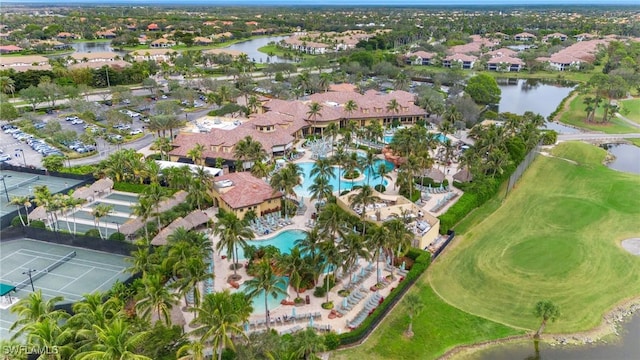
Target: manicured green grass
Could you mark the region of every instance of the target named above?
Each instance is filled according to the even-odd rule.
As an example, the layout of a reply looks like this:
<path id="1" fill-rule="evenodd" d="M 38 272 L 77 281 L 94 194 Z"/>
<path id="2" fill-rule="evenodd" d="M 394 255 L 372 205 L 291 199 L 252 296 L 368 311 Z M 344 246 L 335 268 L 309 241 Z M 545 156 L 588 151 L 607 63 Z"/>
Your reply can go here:
<path id="1" fill-rule="evenodd" d="M 635 122 L 640 124 L 640 98 L 635 98 L 631 99 L 620 100 L 620 104 L 627 114 L 623 113 L 625 117 Z"/>
<path id="2" fill-rule="evenodd" d="M 583 103 L 584 95 L 578 95 L 573 98 L 568 107 L 567 111 L 563 112 L 560 118 L 561 122 L 590 130 L 599 131 L 606 133 L 611 133 L 615 134 L 620 133 L 633 133 L 638 132 L 638 129 L 615 117 L 609 122 L 605 124 L 591 123 L 585 122 L 586 116 L 585 106 Z M 596 112 L 595 117 L 598 121 L 602 116 L 602 108 L 600 108 Z"/>
<path id="3" fill-rule="evenodd" d="M 635 144 L 635 145 L 640 147 L 640 138 L 633 138 L 629 139 L 625 139 L 627 140 L 634 144 Z"/>
<path id="4" fill-rule="evenodd" d="M 403 335 L 408 326 L 409 320 L 406 314 L 406 296 L 398 305 L 362 345 L 351 349 L 339 351 L 332 355 L 330 359 L 347 360 L 352 359 L 356 360 L 423 359 L 435 359 L 457 345 L 470 344 L 490 339 L 496 339 L 519 334 L 523 332 L 464 312 L 446 303 L 436 294 L 423 275 L 410 291 L 418 293 L 425 306 L 421 313 L 415 317 L 413 325 L 414 337 L 410 339 Z"/>
<path id="5" fill-rule="evenodd" d="M 547 298 L 559 305 L 562 315 L 558 321 L 547 326 L 547 332 L 574 332 L 593 328 L 601 322 L 603 314 L 621 300 L 640 295 L 640 258 L 629 254 L 620 247 L 619 242 L 626 238 L 639 236 L 638 220 L 640 216 L 640 176 L 611 170 L 600 164 L 605 156 L 605 150 L 584 143 L 571 142 L 558 145 L 553 151 L 553 155 L 575 161 L 577 165 L 559 158 L 538 157 L 498 210 L 455 238 L 457 243 L 432 266 L 428 274 L 435 291 L 455 307 L 505 324 L 535 330 L 540 322 L 532 313 L 535 302 Z"/>

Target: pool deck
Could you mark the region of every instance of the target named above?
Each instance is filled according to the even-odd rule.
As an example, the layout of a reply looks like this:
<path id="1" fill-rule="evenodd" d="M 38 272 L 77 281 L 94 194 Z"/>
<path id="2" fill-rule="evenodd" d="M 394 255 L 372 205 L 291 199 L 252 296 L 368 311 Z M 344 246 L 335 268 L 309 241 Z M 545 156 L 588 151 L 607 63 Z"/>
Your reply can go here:
<path id="1" fill-rule="evenodd" d="M 322 309 L 321 304 L 326 301 L 326 297 L 320 298 L 313 297 L 313 290 L 308 290 L 299 294 L 303 298 L 309 297 L 310 303 L 302 306 L 279 305 L 269 310 L 272 320 L 291 316 L 294 308 L 296 315 L 320 313 L 322 317 L 313 319 L 313 325 L 318 328 L 327 328 L 338 333 L 351 331 L 346 323 L 355 318 L 364 307 L 369 298 L 375 293 L 368 289 L 377 283 L 376 263 L 373 261 L 373 270 L 357 288 L 365 288 L 367 295 L 344 316 L 329 319 L 330 310 Z M 227 281 L 228 276 L 234 273 L 230 268 L 231 261 L 214 250 L 214 266 L 215 272 L 214 291 L 220 291 L 225 289 L 236 290 Z M 308 196 L 303 201 L 307 209 L 305 213 L 291 218 L 293 224 L 283 227 L 268 235 L 256 236 L 256 240 L 272 238 L 283 231 L 295 229 L 304 230 L 309 230 L 308 224 L 315 209 Z M 295 328 L 303 329 L 310 325 L 308 318 L 294 322 L 277 321 L 270 326 L 277 331 L 283 333 Z M 340 308 L 344 298 L 336 293 L 349 283 L 349 277 L 345 277 L 329 294 L 329 298 L 334 304 L 334 308 Z M 439 212 L 435 214 L 429 211 L 444 194 L 432 194 L 430 199 L 421 204 L 424 211 L 436 215 L 445 211 L 453 202 L 442 208 Z M 395 277 L 385 288 L 376 291 L 385 298 L 392 289 L 398 286 L 401 277 L 394 269 Z M 189 323 L 193 320 L 194 314 L 184 310 L 183 314 L 186 321 L 185 330 L 191 330 Z M 310 151 L 305 151 L 304 155 L 294 162 L 306 162 L 313 161 Z M 238 284 L 250 279 L 244 267 L 236 271 L 242 278 Z M 392 273 L 385 266 L 384 262 L 380 262 L 381 279 Z M 451 164 L 449 173 L 445 171 L 447 179 L 452 183 L 452 175 L 457 171 L 456 164 Z M 250 322 L 264 321 L 265 314 L 255 314 L 250 317 Z M 212 241 L 214 249 L 220 239 L 207 229 L 208 234 Z M 295 291 L 289 286 L 287 300 L 292 301 L 296 296 Z M 393 186 L 389 186 L 384 194 L 398 194 L 398 190 Z M 264 325 L 260 327 L 251 326 L 248 332 L 261 331 L 267 329 Z M 360 269 L 367 267 L 369 263 L 361 259 L 358 265 Z M 395 184 L 397 173 L 393 171 L 389 173 L 391 177 L 391 183 Z M 184 307 L 184 299 L 181 299 L 180 308 Z M 356 270 L 355 274 L 359 274 L 361 270 Z M 453 190 L 460 194 L 459 190 Z"/>

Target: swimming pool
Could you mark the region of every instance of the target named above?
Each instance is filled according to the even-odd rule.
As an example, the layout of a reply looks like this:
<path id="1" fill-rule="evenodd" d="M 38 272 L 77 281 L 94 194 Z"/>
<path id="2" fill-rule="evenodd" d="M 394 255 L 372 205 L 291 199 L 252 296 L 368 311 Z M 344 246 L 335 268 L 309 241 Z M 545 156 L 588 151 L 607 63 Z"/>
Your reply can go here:
<path id="1" fill-rule="evenodd" d="M 380 184 L 381 178 L 377 172 L 377 168 L 383 163 L 388 171 L 391 171 L 395 168 L 392 162 L 385 160 L 377 159 L 374 164 L 373 169 L 368 168 L 363 172 L 364 178 L 358 181 L 353 181 L 342 179 L 339 184 L 338 172 L 342 178 L 344 171 L 336 167 L 333 168 L 334 178 L 330 178 L 329 182 L 334 191 L 350 190 L 352 187 L 366 185 L 369 177 L 369 185 L 374 186 Z M 313 183 L 314 177 L 311 177 L 310 174 L 314 164 L 313 162 L 298 163 L 303 173 L 303 181 L 301 185 L 295 188 L 295 192 L 300 196 L 310 197 L 311 195 L 309 188 Z M 385 178 L 382 183 L 387 187 L 388 182 Z"/>
<path id="2" fill-rule="evenodd" d="M 437 133 L 436 135 L 436 139 L 441 143 L 444 143 L 447 139 L 447 137 L 441 133 Z M 393 135 L 385 135 L 383 138 L 384 143 L 386 144 L 390 144 L 393 138 Z"/>
<path id="3" fill-rule="evenodd" d="M 262 291 L 252 298 L 253 314 L 264 314 L 266 311 L 264 304 L 265 300 L 265 295 L 264 291 Z M 268 295 L 267 301 L 270 312 L 277 307 L 281 305 L 281 301 L 288 297 L 283 294 L 278 294 L 275 299 L 272 295 Z M 288 277 L 284 277 L 284 281 L 277 285 L 286 292 L 289 284 Z M 238 290 L 246 293 L 248 292 L 246 288 L 245 284 L 242 284 Z"/>
<path id="4" fill-rule="evenodd" d="M 272 245 L 279 249 L 282 254 L 289 254 L 291 250 L 295 245 L 295 241 L 299 239 L 303 239 L 306 235 L 303 230 L 298 230 L 292 229 L 290 230 L 286 230 L 279 233 L 273 237 L 262 240 L 251 240 L 247 241 L 247 245 L 252 245 L 258 247 L 263 246 L 267 246 Z M 244 250 L 238 247 L 238 257 L 240 260 L 245 259 Z"/>

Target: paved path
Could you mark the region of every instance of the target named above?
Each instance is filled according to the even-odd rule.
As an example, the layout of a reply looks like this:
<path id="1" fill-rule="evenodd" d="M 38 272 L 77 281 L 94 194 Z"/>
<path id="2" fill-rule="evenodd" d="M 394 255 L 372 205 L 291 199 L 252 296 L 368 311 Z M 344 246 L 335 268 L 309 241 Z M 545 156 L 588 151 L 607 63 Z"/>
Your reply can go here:
<path id="1" fill-rule="evenodd" d="M 558 141 L 563 141 L 586 140 L 615 140 L 631 138 L 640 138 L 640 133 L 615 134 L 597 133 L 580 133 L 576 134 L 562 134 L 558 135 Z"/>
<path id="2" fill-rule="evenodd" d="M 619 113 L 614 114 L 620 119 L 624 121 L 633 127 L 640 128 L 640 124 L 629 119 L 625 117 L 621 114 Z"/>

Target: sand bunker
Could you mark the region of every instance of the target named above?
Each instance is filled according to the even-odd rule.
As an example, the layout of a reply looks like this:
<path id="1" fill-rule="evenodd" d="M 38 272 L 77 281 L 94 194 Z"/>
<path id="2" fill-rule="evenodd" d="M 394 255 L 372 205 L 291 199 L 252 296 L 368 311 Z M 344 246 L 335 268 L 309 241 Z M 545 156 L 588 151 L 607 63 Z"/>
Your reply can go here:
<path id="1" fill-rule="evenodd" d="M 633 238 L 629 239 L 623 240 L 621 244 L 623 248 L 633 255 L 640 256 L 640 238 Z"/>

